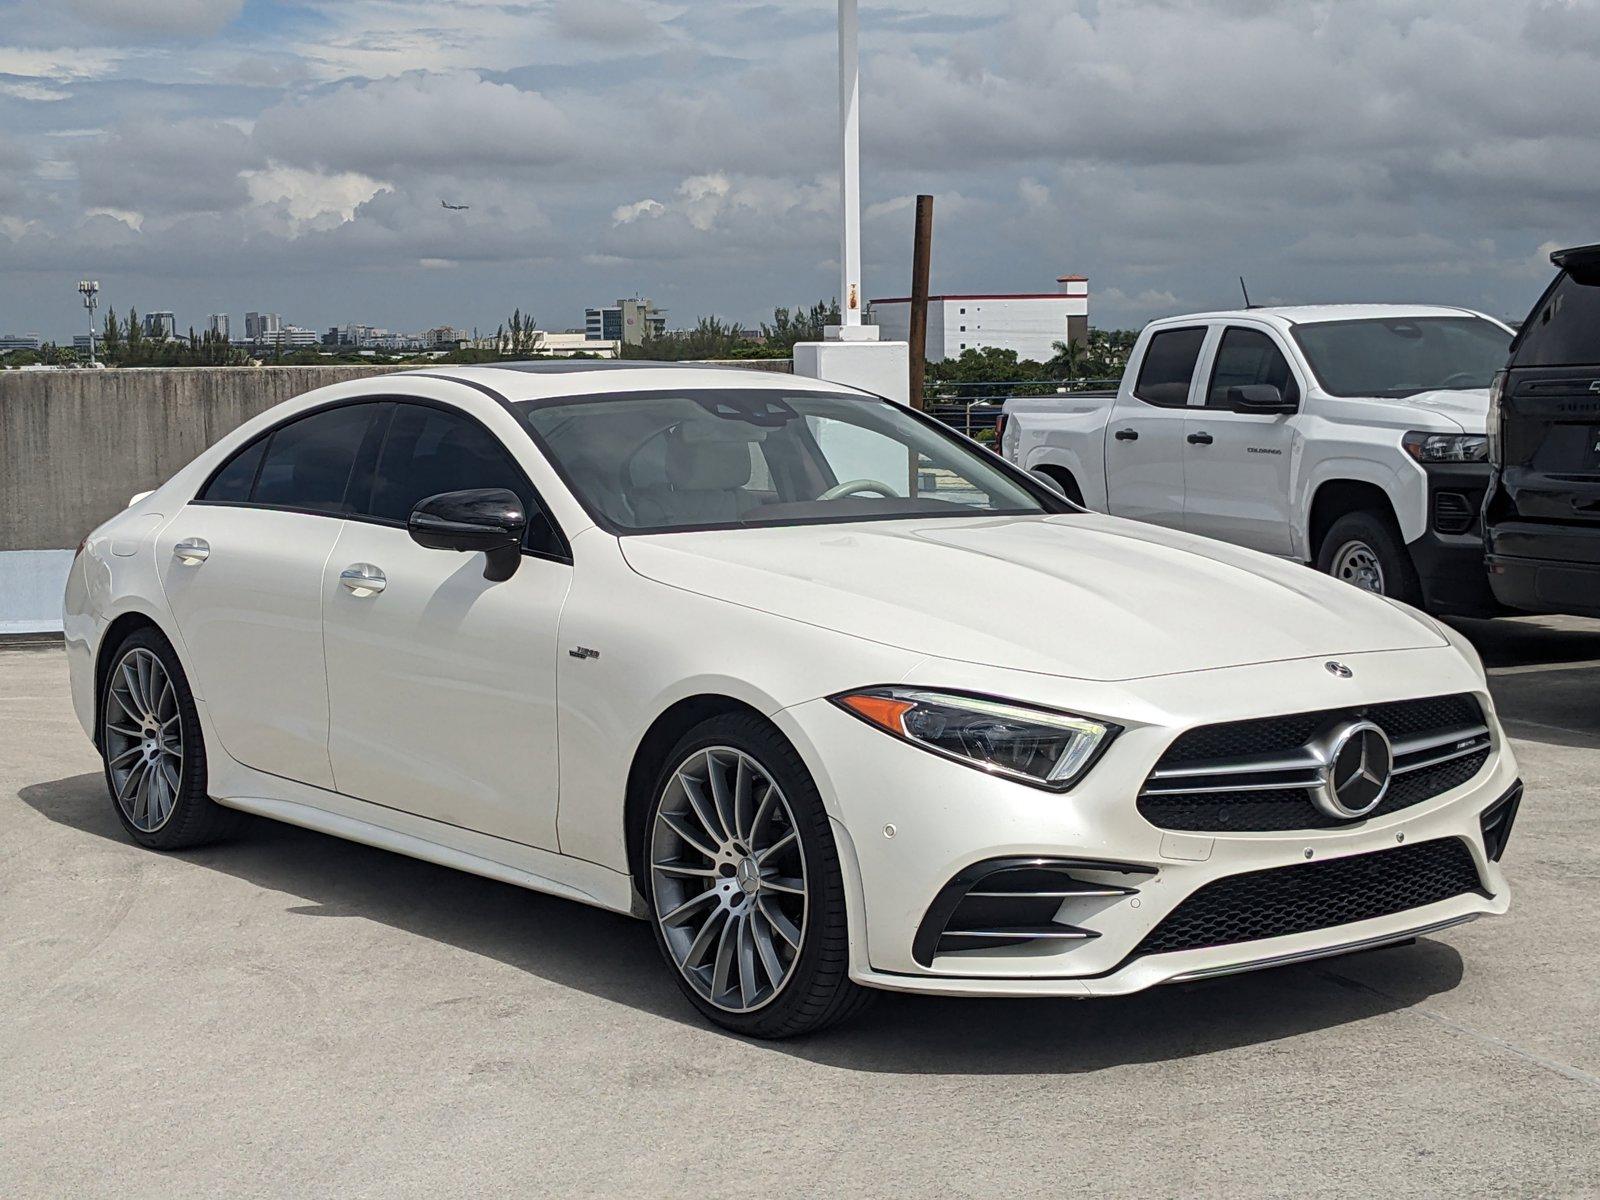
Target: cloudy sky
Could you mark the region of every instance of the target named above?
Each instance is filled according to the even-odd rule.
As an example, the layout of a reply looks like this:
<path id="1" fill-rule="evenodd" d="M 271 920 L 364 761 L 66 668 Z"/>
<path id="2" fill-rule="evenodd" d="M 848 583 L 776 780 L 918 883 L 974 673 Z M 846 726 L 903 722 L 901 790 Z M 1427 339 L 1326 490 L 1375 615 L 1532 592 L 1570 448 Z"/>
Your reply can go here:
<path id="1" fill-rule="evenodd" d="M 668 307 L 675 324 L 707 312 L 747 320 L 837 292 L 834 3 L 814 0 L 0 0 L 0 328 L 64 337 L 80 327 L 75 279 L 94 274 L 112 305 L 175 309 L 182 328 L 215 311 L 271 310 L 308 327 L 360 320 L 407 331 L 441 323 L 493 327 L 517 304 L 554 330 L 581 324 L 584 305 L 642 292 Z M 1047 291 L 1061 272 L 1091 276 L 1095 325 L 1124 327 L 1164 313 L 1234 303 L 1241 272 L 1259 300 L 1411 300 L 1461 303 L 1520 318 L 1548 276 L 1551 246 L 1600 240 L 1600 0 L 863 0 L 867 295 L 898 295 L 908 287 L 913 194 L 938 195 L 935 290 Z"/>

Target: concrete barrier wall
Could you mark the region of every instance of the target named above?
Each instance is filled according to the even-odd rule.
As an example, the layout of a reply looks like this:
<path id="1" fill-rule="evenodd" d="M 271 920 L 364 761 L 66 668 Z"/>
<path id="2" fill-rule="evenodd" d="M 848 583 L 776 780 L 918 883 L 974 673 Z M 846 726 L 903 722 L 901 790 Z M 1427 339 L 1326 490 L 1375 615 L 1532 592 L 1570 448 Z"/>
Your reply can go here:
<path id="1" fill-rule="evenodd" d="M 71 549 L 88 532 L 126 505 L 131 495 L 156 487 L 210 445 L 254 415 L 282 401 L 321 386 L 380 373 L 392 368 L 353 366 L 320 367 L 141 369 L 0 372 L 0 551 Z"/>

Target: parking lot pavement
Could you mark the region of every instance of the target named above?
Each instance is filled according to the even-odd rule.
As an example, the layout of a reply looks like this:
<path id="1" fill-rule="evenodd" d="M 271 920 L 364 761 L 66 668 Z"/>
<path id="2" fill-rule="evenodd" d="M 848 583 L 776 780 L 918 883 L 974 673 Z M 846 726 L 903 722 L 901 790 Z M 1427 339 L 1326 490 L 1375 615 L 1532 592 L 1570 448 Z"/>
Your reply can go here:
<path id="1" fill-rule="evenodd" d="M 70 714 L 63 657 L 55 646 L 0 654 L 0 1196 L 296 1194 L 321 1196 L 558 1195 L 1595 1195 L 1600 1181 L 1600 623 L 1529 619 L 1461 625 L 1481 646 L 1529 788 L 1506 864 L 1516 892 L 1512 915 L 1366 955 L 1099 1001 L 1001 1002 L 886 996 L 855 1025 L 801 1042 L 745 1043 L 703 1027 L 677 994 L 643 924 L 296 829 L 258 821 L 236 842 L 172 857 L 136 849 L 114 821 L 93 752 Z"/>

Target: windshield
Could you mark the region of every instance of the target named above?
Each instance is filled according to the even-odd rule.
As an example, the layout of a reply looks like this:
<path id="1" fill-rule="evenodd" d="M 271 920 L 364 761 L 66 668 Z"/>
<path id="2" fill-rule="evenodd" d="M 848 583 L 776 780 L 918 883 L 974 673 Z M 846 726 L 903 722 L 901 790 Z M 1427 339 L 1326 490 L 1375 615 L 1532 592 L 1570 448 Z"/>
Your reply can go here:
<path id="1" fill-rule="evenodd" d="M 1512 334 L 1494 323 L 1476 316 L 1366 319 L 1295 325 L 1292 333 L 1325 391 L 1334 396 L 1402 398 L 1433 390 L 1458 390 L 1488 388 L 1496 372 L 1505 367 Z"/>
<path id="2" fill-rule="evenodd" d="M 605 527 L 620 533 L 919 517 L 955 517 L 1054 511 L 989 456 L 888 402 L 841 395 L 733 388 L 572 398 L 518 403 L 536 440 L 587 510 Z"/>

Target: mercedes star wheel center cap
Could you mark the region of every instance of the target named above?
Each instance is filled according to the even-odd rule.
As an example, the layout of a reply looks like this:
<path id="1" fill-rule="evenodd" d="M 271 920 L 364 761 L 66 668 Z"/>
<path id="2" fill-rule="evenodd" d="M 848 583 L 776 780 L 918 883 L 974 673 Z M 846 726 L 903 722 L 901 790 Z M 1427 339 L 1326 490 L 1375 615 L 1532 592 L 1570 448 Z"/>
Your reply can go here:
<path id="1" fill-rule="evenodd" d="M 1312 792 L 1315 805 L 1327 815 L 1340 820 L 1354 820 L 1366 816 L 1376 809 L 1386 794 L 1392 777 L 1393 755 L 1391 744 L 1382 729 L 1369 721 L 1349 721 L 1331 734 L 1322 784 Z"/>

